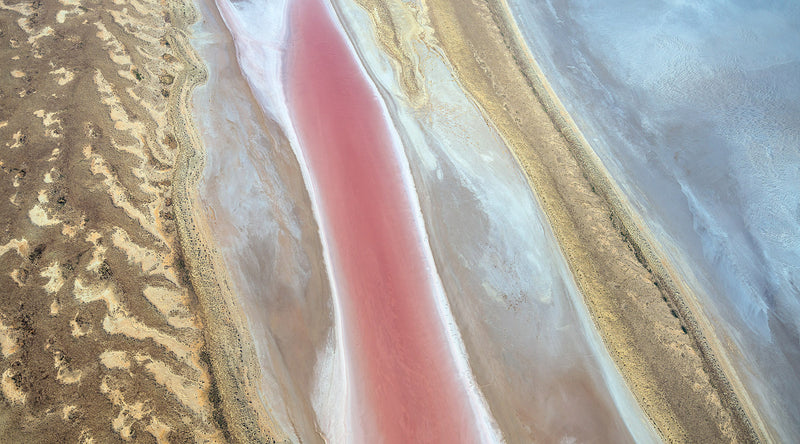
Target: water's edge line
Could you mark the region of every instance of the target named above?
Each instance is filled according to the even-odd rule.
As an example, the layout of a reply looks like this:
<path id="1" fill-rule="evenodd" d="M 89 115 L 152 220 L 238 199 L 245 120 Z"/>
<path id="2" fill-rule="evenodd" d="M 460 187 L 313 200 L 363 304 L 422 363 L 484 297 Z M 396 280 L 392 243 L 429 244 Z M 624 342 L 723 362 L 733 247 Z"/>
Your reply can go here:
<path id="1" fill-rule="evenodd" d="M 285 87 L 282 78 L 279 82 L 282 101 L 278 103 L 265 103 L 258 99 L 258 89 L 242 64 L 236 39 L 231 36 L 236 50 L 236 61 L 243 78 L 259 109 L 264 116 L 272 120 L 282 129 L 300 169 L 305 190 L 308 196 L 322 251 L 322 257 L 330 290 L 334 316 L 332 332 L 332 339 L 340 353 L 335 353 L 335 361 L 344 379 L 337 381 L 343 386 L 339 389 L 348 394 L 349 380 L 348 351 L 345 345 L 340 299 L 336 285 L 336 274 L 330 255 L 330 247 L 321 227 L 326 223 L 317 197 L 318 193 L 305 159 L 287 102 Z M 231 9 L 223 9 L 218 1 L 213 1 L 225 28 L 231 33 L 231 27 L 235 27 L 239 19 Z M 284 6 L 284 24 L 288 33 L 291 10 L 291 1 L 285 1 Z M 281 78 L 285 72 L 285 55 L 282 54 L 279 63 Z M 346 395 L 344 399 L 344 411 L 350 411 L 350 399 Z M 324 435 L 323 430 L 316 431 L 324 441 L 328 442 L 331 438 Z M 345 426 L 349 425 L 349 416 L 345 416 Z M 345 427 L 344 435 L 348 435 L 349 428 Z M 277 110 L 271 109 L 269 105 L 277 106 Z M 319 379 L 315 385 L 315 391 L 319 386 Z M 285 41 L 288 34 L 281 37 Z"/>
<path id="2" fill-rule="evenodd" d="M 392 150 L 401 170 L 405 188 L 414 212 L 414 223 L 418 229 L 425 262 L 431 276 L 435 305 L 447 340 L 449 351 L 467 393 L 472 412 L 477 422 L 483 423 L 479 429 L 482 442 L 493 443 L 504 442 L 501 431 L 492 415 L 487 402 L 475 379 L 463 339 L 457 325 L 440 275 L 434 259 L 433 250 L 424 219 L 416 185 L 411 170 L 408 157 L 403 147 L 403 142 L 396 124 L 378 81 L 374 76 L 354 42 L 354 33 L 348 28 L 340 0 L 328 0 L 331 8 L 332 19 L 336 21 L 354 58 L 357 62 L 365 79 L 371 84 L 380 100 L 384 121 L 392 140 Z"/>
<path id="3" fill-rule="evenodd" d="M 576 159 L 589 180 L 612 208 L 614 218 L 640 262 L 657 280 L 660 292 L 670 300 L 700 353 L 714 386 L 720 392 L 723 404 L 735 414 L 741 423 L 748 427 L 752 440 L 768 441 L 765 427 L 716 336 L 704 332 L 713 332 L 710 322 L 694 302 L 696 298 L 690 296 L 691 291 L 668 265 L 667 257 L 650 239 L 654 238 L 611 178 L 609 173 L 555 93 L 534 58 L 519 30 L 506 0 L 490 0 L 489 4 L 495 18 L 511 31 L 510 42 L 515 46 L 514 51 L 525 56 L 516 60 L 525 75 L 526 80 L 554 125 L 563 136 Z"/>
<path id="4" fill-rule="evenodd" d="M 205 215 L 201 209 L 198 187 L 205 164 L 205 151 L 192 117 L 191 95 L 195 87 L 206 82 L 208 74 L 203 62 L 189 43 L 189 27 L 200 19 L 200 14 L 192 0 L 181 0 L 171 3 L 173 26 L 168 29 L 166 38 L 186 67 L 176 77 L 177 94 L 171 96 L 168 117 L 169 123 L 175 132 L 179 150 L 173 180 L 173 199 L 179 238 L 192 285 L 200 303 L 204 326 L 203 331 L 210 362 L 219 394 L 219 404 L 233 442 L 248 442 L 271 443 L 283 441 L 282 434 L 259 401 L 257 385 L 260 380 L 260 370 L 253 342 L 240 306 L 232 291 L 222 257 L 214 245 Z"/>

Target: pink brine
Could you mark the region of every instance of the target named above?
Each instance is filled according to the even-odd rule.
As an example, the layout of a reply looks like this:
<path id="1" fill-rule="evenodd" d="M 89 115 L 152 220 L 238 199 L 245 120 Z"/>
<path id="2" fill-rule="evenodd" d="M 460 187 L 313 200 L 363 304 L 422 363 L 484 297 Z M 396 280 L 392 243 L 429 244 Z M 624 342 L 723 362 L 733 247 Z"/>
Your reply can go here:
<path id="1" fill-rule="evenodd" d="M 403 180 L 403 164 L 395 150 L 382 107 L 374 89 L 362 73 L 341 32 L 336 27 L 326 7 L 317 0 L 299 0 L 293 6 L 286 78 L 292 115 L 321 211 L 321 229 L 328 245 L 342 317 L 348 372 L 351 437 L 362 442 L 467 443 L 477 440 L 476 423 L 463 382 L 459 376 L 435 302 L 435 279 L 426 259 L 423 230 L 416 222 L 414 205 Z"/>

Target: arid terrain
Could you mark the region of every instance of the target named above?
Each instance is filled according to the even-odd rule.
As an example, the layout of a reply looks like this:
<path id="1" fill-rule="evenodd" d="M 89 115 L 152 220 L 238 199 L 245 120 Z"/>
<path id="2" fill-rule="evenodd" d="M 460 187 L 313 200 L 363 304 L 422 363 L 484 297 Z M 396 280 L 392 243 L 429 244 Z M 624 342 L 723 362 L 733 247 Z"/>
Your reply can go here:
<path id="1" fill-rule="evenodd" d="M 174 49 L 184 30 L 172 27 L 180 8 L 155 1 L 6 1 L 0 2 L 0 178 L 0 293 L 1 388 L 0 429 L 4 442 L 223 442 L 229 437 L 202 332 L 204 321 L 186 272 L 173 215 L 172 182 L 179 147 L 170 121 L 187 67 Z"/>
<path id="2" fill-rule="evenodd" d="M 617 171 L 604 162 L 552 88 L 520 27 L 542 15 L 499 0 L 0 0 L 0 442 L 39 443 L 394 442 L 769 442 L 797 431 L 790 411 L 774 422 L 758 409 L 771 404 L 753 384 L 766 374 L 743 375 L 733 342 L 748 336 L 714 317 L 730 301 L 709 299 L 683 267 L 681 252 L 638 205 Z M 794 321 L 777 308 L 757 306 L 774 316 L 762 356 L 779 356 L 780 373 L 797 361 L 789 344 Z M 781 295 L 781 307 L 792 314 L 791 297 Z"/>

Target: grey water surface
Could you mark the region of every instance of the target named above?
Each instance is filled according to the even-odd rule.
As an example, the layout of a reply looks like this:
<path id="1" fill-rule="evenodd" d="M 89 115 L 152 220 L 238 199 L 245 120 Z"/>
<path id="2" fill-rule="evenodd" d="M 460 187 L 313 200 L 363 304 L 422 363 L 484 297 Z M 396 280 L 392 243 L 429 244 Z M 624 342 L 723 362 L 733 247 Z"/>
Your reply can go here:
<path id="1" fill-rule="evenodd" d="M 508 1 L 531 52 L 564 105 L 682 277 L 691 286 L 767 428 L 770 438 L 785 442 L 800 442 L 800 322 L 800 2 L 716 0 L 678 1 L 609 0 L 601 2 L 584 0 Z"/>

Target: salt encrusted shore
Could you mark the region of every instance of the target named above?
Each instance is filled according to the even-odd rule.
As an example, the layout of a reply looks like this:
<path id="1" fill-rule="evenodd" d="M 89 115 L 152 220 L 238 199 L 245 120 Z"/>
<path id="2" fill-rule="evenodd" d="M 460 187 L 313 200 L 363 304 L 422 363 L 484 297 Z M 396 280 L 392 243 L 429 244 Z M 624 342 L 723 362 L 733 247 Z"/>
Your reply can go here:
<path id="1" fill-rule="evenodd" d="M 454 9 L 444 1 L 432 0 L 427 2 L 437 34 L 461 81 L 497 127 L 518 159 L 548 216 L 596 323 L 617 364 L 648 415 L 666 440 L 711 439 L 732 442 L 756 442 L 760 436 L 753 424 L 754 412 L 737 392 L 718 360 L 704 329 L 689 307 L 688 289 L 678 283 L 648 236 L 643 221 L 638 221 L 595 154 L 551 90 L 526 48 L 504 1 Z M 528 114 L 520 113 L 524 109 L 535 111 Z"/>
<path id="2" fill-rule="evenodd" d="M 672 270 L 664 252 L 652 241 L 653 235 L 648 231 L 647 224 L 637 216 L 619 188 L 552 89 L 535 60 L 529 56 L 519 58 L 520 64 L 525 70 L 532 89 L 554 124 L 568 143 L 571 151 L 595 188 L 611 207 L 610 220 L 619 228 L 621 236 L 629 245 L 638 261 L 651 275 L 655 285 L 675 312 L 671 314 L 680 320 L 701 356 L 705 372 L 709 374 L 711 385 L 719 392 L 723 407 L 729 410 L 735 419 L 740 437 L 749 442 L 764 441 L 766 436 L 763 423 L 744 388 L 734 372 L 719 344 L 720 339 L 714 335 L 713 328 L 697 305 L 697 298 L 691 295 L 692 291 L 680 278 L 676 271 Z M 520 54 L 530 54 L 525 45 L 524 40 L 514 24 L 506 0 L 497 0 L 497 12 L 513 35 L 513 48 Z"/>
<path id="3" fill-rule="evenodd" d="M 186 29 L 199 19 L 197 10 L 191 1 L 186 1 L 178 8 L 181 26 L 172 36 L 177 46 L 176 51 L 183 55 L 188 67 L 177 81 L 180 86 L 172 107 L 171 123 L 176 129 L 179 151 L 174 181 L 174 200 L 176 220 L 192 284 L 204 310 L 205 318 L 205 333 L 211 365 L 215 373 L 221 411 L 234 442 L 259 442 L 268 443 L 281 442 L 285 439 L 261 402 L 257 393 L 260 376 L 260 367 L 245 317 L 228 281 L 229 277 L 222 258 L 214 243 L 207 224 L 206 214 L 202 211 L 197 189 L 205 164 L 205 150 L 192 119 L 191 91 L 198 85 L 206 81 L 207 69 L 188 43 Z"/>
<path id="4" fill-rule="evenodd" d="M 458 6 L 447 0 L 418 1 L 413 13 L 419 23 L 433 31 L 433 44 L 446 55 L 463 89 L 469 93 L 515 155 L 548 218 L 598 328 L 617 365 L 641 405 L 663 437 L 671 442 L 689 439 L 750 442 L 759 440 L 758 420 L 735 380 L 727 375 L 713 350 L 714 337 L 689 307 L 689 290 L 676 281 L 647 235 L 644 223 L 636 220 L 600 162 L 555 97 L 528 52 L 504 2 L 462 2 Z M 400 5 L 363 0 L 359 2 L 369 11 L 382 45 L 399 48 L 389 52 L 408 97 L 413 99 L 417 93 L 413 50 L 394 43 L 403 32 L 393 18 L 394 11 L 403 10 Z"/>

